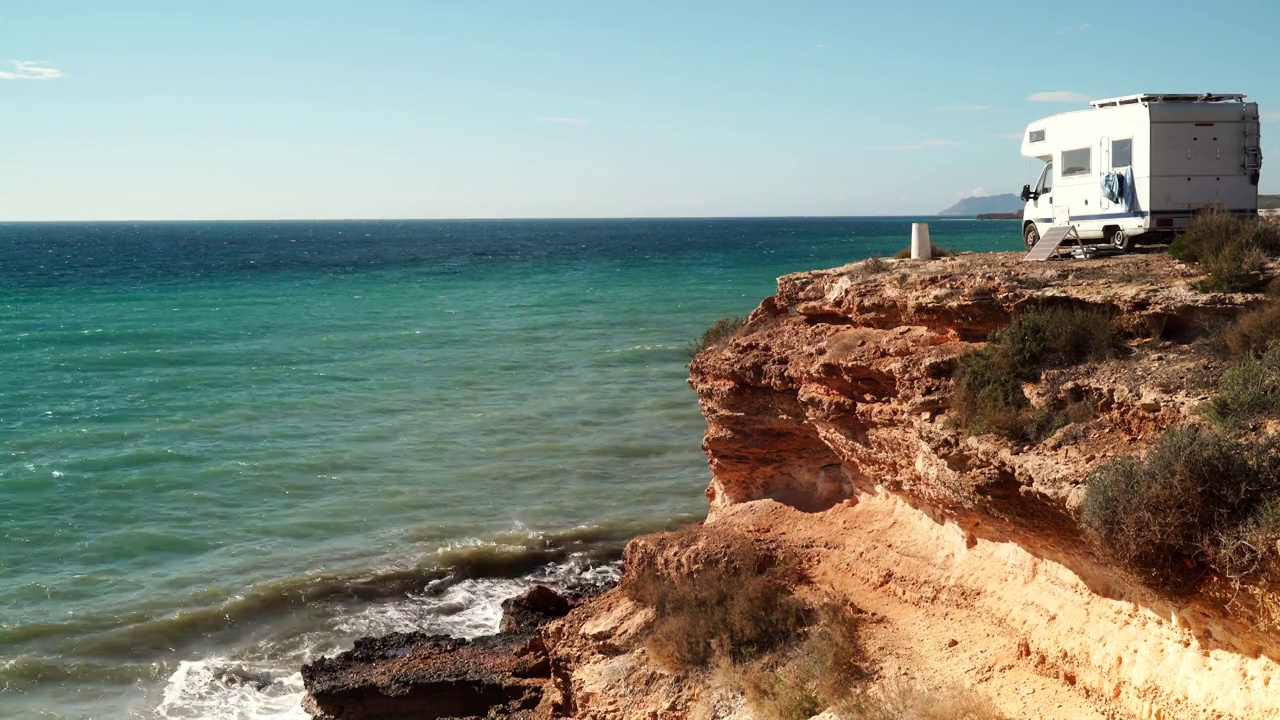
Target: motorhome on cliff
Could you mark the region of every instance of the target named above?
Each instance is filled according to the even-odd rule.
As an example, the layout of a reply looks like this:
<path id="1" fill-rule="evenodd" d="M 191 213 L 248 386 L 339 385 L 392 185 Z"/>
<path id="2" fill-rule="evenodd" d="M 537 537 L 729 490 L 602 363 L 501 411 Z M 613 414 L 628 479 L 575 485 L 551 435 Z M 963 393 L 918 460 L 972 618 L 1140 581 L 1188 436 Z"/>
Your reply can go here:
<path id="1" fill-rule="evenodd" d="M 1081 239 L 1101 239 L 1128 250 L 1138 237 L 1145 241 L 1186 228 L 1197 210 L 1216 205 L 1238 214 L 1257 214 L 1261 163 L 1259 109 L 1242 94 L 1138 94 L 1091 102 L 1091 109 L 1059 114 L 1030 123 L 1023 134 L 1022 155 L 1046 163 L 1035 183 L 1024 187 L 1023 236 L 1029 250 L 1052 227 L 1074 226 Z"/>

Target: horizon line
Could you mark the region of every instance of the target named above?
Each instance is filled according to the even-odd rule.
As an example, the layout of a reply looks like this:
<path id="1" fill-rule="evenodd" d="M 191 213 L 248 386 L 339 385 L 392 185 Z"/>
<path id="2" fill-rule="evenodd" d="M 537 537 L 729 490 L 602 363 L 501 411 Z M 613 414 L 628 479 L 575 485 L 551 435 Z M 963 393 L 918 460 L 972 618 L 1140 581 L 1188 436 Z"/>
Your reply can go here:
<path id="1" fill-rule="evenodd" d="M 602 220 L 715 220 L 752 219 L 792 219 L 899 218 L 935 217 L 944 218 L 971 218 L 977 215 L 943 215 L 936 213 L 909 213 L 892 215 L 820 214 L 794 215 L 708 215 L 630 216 L 488 217 L 348 217 L 314 218 L 206 218 L 187 219 L 169 218 L 137 219 L 36 219 L 14 220 L 0 219 L 0 225 L 11 224 L 63 223 L 196 223 L 219 222 L 450 222 L 473 221 L 540 221 Z"/>

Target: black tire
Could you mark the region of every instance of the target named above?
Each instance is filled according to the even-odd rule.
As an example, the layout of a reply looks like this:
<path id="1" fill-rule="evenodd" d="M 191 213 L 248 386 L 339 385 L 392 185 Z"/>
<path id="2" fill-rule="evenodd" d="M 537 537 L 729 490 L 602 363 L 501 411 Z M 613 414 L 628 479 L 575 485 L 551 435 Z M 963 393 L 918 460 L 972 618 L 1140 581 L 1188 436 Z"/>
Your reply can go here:
<path id="1" fill-rule="evenodd" d="M 1029 251 L 1039 242 L 1040 236 L 1034 223 L 1029 223 L 1024 230 L 1024 241 L 1026 249 Z"/>
<path id="2" fill-rule="evenodd" d="M 1117 229 L 1111 234 L 1110 243 L 1124 252 L 1130 252 L 1134 246 L 1134 239 L 1121 229 Z"/>

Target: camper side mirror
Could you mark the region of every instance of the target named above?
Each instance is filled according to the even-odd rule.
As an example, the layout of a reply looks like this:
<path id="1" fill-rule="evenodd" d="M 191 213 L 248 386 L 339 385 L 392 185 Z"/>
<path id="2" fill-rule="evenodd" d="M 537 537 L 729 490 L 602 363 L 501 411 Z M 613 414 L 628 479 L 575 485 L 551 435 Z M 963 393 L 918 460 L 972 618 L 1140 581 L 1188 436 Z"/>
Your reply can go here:
<path id="1" fill-rule="evenodd" d="M 1031 199 L 1033 195 L 1030 185 L 1024 185 L 1021 192 L 1020 196 L 1022 201 L 1025 202 Z"/>

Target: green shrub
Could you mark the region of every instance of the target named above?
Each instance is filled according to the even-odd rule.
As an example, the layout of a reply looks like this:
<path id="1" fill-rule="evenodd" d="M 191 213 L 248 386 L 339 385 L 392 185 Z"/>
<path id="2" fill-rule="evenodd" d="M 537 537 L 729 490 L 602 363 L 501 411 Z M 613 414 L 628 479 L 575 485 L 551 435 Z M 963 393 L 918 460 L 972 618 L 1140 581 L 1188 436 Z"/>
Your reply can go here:
<path id="1" fill-rule="evenodd" d="M 936 258 L 949 257 L 956 254 L 953 250 L 935 244 L 931 242 L 930 247 L 931 257 Z M 897 259 L 909 259 L 911 256 L 911 248 L 907 247 L 897 252 L 894 257 Z"/>
<path id="2" fill-rule="evenodd" d="M 718 320 L 705 331 L 696 342 L 691 344 L 690 355 L 692 357 L 710 348 L 721 346 L 740 331 L 746 324 L 748 319 L 745 315 L 741 317 L 725 317 Z"/>
<path id="3" fill-rule="evenodd" d="M 1107 556 L 1155 585 L 1171 589 L 1187 589 L 1208 569 L 1239 581 L 1275 560 L 1276 544 L 1245 548 L 1249 540 L 1280 533 L 1280 445 L 1272 438 L 1244 441 L 1198 426 L 1180 426 L 1167 431 L 1142 458 L 1123 456 L 1099 468 L 1089 477 L 1080 516 L 1085 533 Z"/>
<path id="4" fill-rule="evenodd" d="M 1074 364 L 1086 360 L 1114 357 L 1119 344 L 1114 315 L 1106 310 L 1065 306 L 1046 308 L 1032 308 L 1018 315 L 1007 327 L 992 333 L 989 344 L 983 349 L 966 353 L 960 357 L 954 379 L 952 407 L 958 422 L 974 434 L 994 432 L 1015 440 L 1040 441 L 1083 414 L 1085 408 L 1060 408 L 1050 405 L 1037 409 L 1032 408 L 1022 388 L 1022 382 L 1037 381 L 1043 369 Z"/>
<path id="5" fill-rule="evenodd" d="M 1023 418 L 1030 404 L 1022 388 L 1021 379 L 1008 370 L 1006 357 L 995 348 L 990 347 L 966 353 L 959 358 L 953 389 L 952 406 L 957 421 L 973 434 L 993 432 L 1015 439 L 1021 439 L 1024 426 Z"/>
<path id="6" fill-rule="evenodd" d="M 1259 419 L 1280 414 L 1280 347 L 1275 347 L 1260 356 L 1249 352 L 1222 376 L 1215 394 L 1205 403 L 1203 410 L 1205 417 L 1216 426 L 1225 430 L 1239 429 Z"/>
<path id="7" fill-rule="evenodd" d="M 1268 258 L 1280 253 L 1280 228 L 1257 217 L 1246 217 L 1233 214 L 1220 207 L 1203 210 L 1195 216 L 1187 230 L 1178 235 L 1170 246 L 1170 252 L 1176 259 L 1199 265 L 1207 277 L 1196 286 L 1203 291 L 1240 292 L 1257 290 L 1265 281 L 1263 274 Z"/>
<path id="8" fill-rule="evenodd" d="M 791 594 L 798 577 L 794 564 L 786 558 L 774 557 L 758 550 L 750 538 L 742 537 L 731 543 L 725 553 L 708 557 L 701 566 L 686 572 L 661 573 L 651 568 L 623 583 L 628 597 L 652 608 L 656 617 L 646 641 L 647 650 L 659 663 L 676 671 L 702 668 L 717 657 L 731 663 L 749 660 L 793 641 L 805 623 L 805 607 Z M 696 538 L 696 531 L 685 539 Z"/>
<path id="9" fill-rule="evenodd" d="M 1058 306 L 1045 308 L 1031 308 L 1021 313 L 1006 327 L 993 333 L 992 340 L 1003 348 L 1011 369 L 1021 379 L 1034 380 L 1041 369 L 1069 365 L 1091 359 L 1103 359 L 1115 356 L 1118 346 L 1114 313 L 1108 310 L 1070 306 Z"/>

